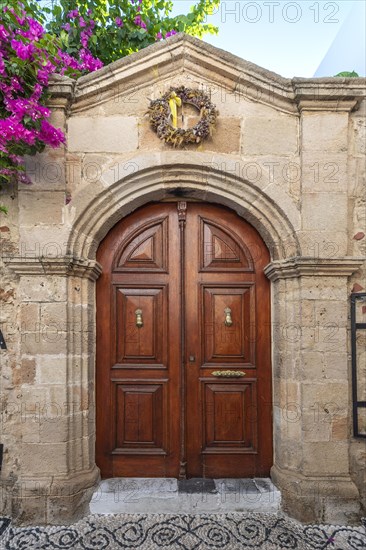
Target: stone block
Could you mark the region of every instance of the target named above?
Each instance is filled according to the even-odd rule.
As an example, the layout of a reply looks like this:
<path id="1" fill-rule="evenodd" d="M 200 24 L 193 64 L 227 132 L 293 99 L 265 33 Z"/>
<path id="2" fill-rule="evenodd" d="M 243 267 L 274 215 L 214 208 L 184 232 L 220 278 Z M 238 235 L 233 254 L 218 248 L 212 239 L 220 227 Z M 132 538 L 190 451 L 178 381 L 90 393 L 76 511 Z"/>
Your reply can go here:
<path id="1" fill-rule="evenodd" d="M 331 198 L 328 193 L 303 193 L 302 200 L 302 229 L 308 231 L 332 231 L 336 232 L 341 228 L 346 226 L 348 210 L 347 197 L 345 193 L 332 193 Z"/>
<path id="2" fill-rule="evenodd" d="M 321 150 L 325 152 L 346 152 L 348 149 L 348 114 L 343 112 L 341 113 L 303 113 L 301 125 L 301 144 L 304 152 L 311 151 L 317 152 Z"/>
<path id="3" fill-rule="evenodd" d="M 92 498 L 95 487 L 98 477 L 98 470 L 95 468 L 89 472 L 77 472 L 73 479 L 72 475 L 69 480 L 57 479 L 53 479 L 52 492 L 47 500 L 47 519 L 49 524 L 56 525 L 60 524 L 63 525 L 76 521 L 82 517 L 89 514 L 89 503 Z"/>
<path id="4" fill-rule="evenodd" d="M 301 289 L 301 298 L 307 300 L 321 300 L 338 301 L 343 302 L 346 298 L 346 289 L 344 283 L 344 278 L 332 277 L 317 277 L 311 276 L 307 277 L 303 276 L 300 281 Z"/>
<path id="5" fill-rule="evenodd" d="M 82 174 L 82 179 L 80 183 L 84 186 L 89 184 L 94 185 L 102 179 L 102 175 L 104 171 L 108 169 L 109 166 L 113 166 L 113 155 L 99 154 L 95 154 L 89 153 L 84 155 L 81 166 Z M 116 163 L 120 158 L 120 154 L 116 159 Z"/>
<path id="6" fill-rule="evenodd" d="M 341 499 L 336 497 L 332 498 L 328 497 L 324 499 L 323 504 L 322 522 L 326 524 L 341 525 L 359 525 L 360 511 L 361 513 L 359 499 Z"/>
<path id="7" fill-rule="evenodd" d="M 52 303 L 41 303 L 41 308 L 40 319 L 43 330 L 48 331 L 55 332 L 55 330 L 61 331 L 65 331 L 67 326 L 67 307 L 66 303 L 62 302 L 56 302 Z"/>
<path id="8" fill-rule="evenodd" d="M 40 331 L 32 333 L 25 333 L 22 337 L 21 348 L 21 352 L 26 355 L 34 356 L 43 355 L 66 355 L 68 348 L 67 333 L 48 327 L 46 328 L 41 328 Z"/>
<path id="9" fill-rule="evenodd" d="M 303 381 L 302 386 L 302 402 L 304 409 L 309 412 L 313 411 L 317 418 L 319 418 L 330 423 L 336 418 L 347 416 L 349 398 L 348 389 L 348 384 L 345 382 L 335 382 L 327 380 L 327 381 L 316 383 L 313 381 Z"/>
<path id="10" fill-rule="evenodd" d="M 41 257 L 48 258 L 61 258 L 66 254 L 67 243 L 70 231 L 69 225 L 63 224 L 58 225 L 34 225 L 30 231 L 28 226 L 23 226 L 20 228 L 19 245 L 19 255 L 24 259 Z"/>
<path id="11" fill-rule="evenodd" d="M 61 128 L 64 132 L 66 130 L 65 125 L 65 112 L 63 108 L 59 109 L 55 107 L 51 109 L 50 123 L 53 125 L 57 128 Z"/>
<path id="12" fill-rule="evenodd" d="M 62 277 L 47 275 L 40 276 L 25 276 L 21 277 L 19 285 L 19 291 L 20 297 L 23 302 L 61 302 L 67 300 L 67 281 L 66 277 Z"/>
<path id="13" fill-rule="evenodd" d="M 305 326 L 301 327 L 301 353 L 304 354 L 310 351 L 315 351 L 327 353 L 336 353 L 337 351 L 346 349 L 348 338 L 347 333 L 347 329 L 338 325 L 336 321 L 323 325 L 315 321 L 313 325 Z"/>
<path id="14" fill-rule="evenodd" d="M 242 136 L 242 155 L 265 155 L 270 154 L 275 156 L 280 155 L 289 156 L 297 153 L 298 149 L 298 118 L 286 115 L 282 115 L 275 118 L 265 117 L 249 117 L 244 120 Z"/>
<path id="15" fill-rule="evenodd" d="M 13 500 L 12 515 L 14 519 L 14 524 L 23 526 L 39 524 L 47 524 L 46 504 L 46 500 L 44 496 L 25 498 L 20 492 L 19 498 L 14 498 Z"/>
<path id="16" fill-rule="evenodd" d="M 299 240 L 300 245 L 303 256 L 309 256 L 323 258 L 333 258 L 347 255 L 348 250 L 349 236 L 346 229 L 341 230 L 339 223 L 333 230 L 320 230 L 315 228 L 319 225 L 314 216 L 312 219 L 316 225 L 313 230 L 309 229 L 297 232 L 297 236 Z M 306 211 L 311 210 L 311 205 L 309 202 L 306 207 Z M 331 219 L 325 221 L 325 223 L 331 223 Z M 320 211 L 318 215 L 322 215 Z M 306 224 L 310 226 L 309 222 Z"/>
<path id="17" fill-rule="evenodd" d="M 306 475 L 312 475 L 335 476 L 348 475 L 349 469 L 348 444 L 347 442 L 330 441 L 324 442 L 309 442 L 305 441 L 303 444 L 303 473 Z"/>
<path id="18" fill-rule="evenodd" d="M 28 384 L 32 384 L 35 382 L 36 372 L 36 364 L 35 359 L 26 358 L 22 358 L 20 365 L 17 365 L 13 370 L 13 384 L 17 386 L 17 385 Z"/>
<path id="19" fill-rule="evenodd" d="M 322 380 L 327 378 L 326 373 L 326 367 L 325 356 L 323 352 L 317 351 L 313 351 L 309 350 L 302 355 L 302 367 L 301 374 L 303 380 Z"/>
<path id="20" fill-rule="evenodd" d="M 20 450 L 19 457 L 22 467 L 23 472 L 27 472 L 28 476 L 31 472 L 33 476 L 41 475 L 60 475 L 68 472 L 68 461 L 66 444 L 62 443 L 42 444 L 37 444 L 23 443 Z"/>
<path id="21" fill-rule="evenodd" d="M 281 407 L 286 407 L 290 404 L 300 404 L 300 385 L 298 381 L 286 379 L 284 380 L 280 380 L 280 395 L 277 395 L 278 401 Z"/>
<path id="22" fill-rule="evenodd" d="M 54 384 L 60 384 L 66 386 L 67 374 L 67 356 L 57 355 L 37 355 L 36 376 L 37 384 L 43 384 L 47 385 Z"/>
<path id="23" fill-rule="evenodd" d="M 41 444 L 54 444 L 67 442 L 70 436 L 69 433 L 69 418 L 62 416 L 63 408 L 57 404 L 51 404 L 47 409 L 47 414 L 43 414 L 42 420 L 39 425 L 39 439 Z"/>
<path id="24" fill-rule="evenodd" d="M 83 117 L 75 116 L 69 119 L 68 126 L 68 149 L 72 152 L 110 152 L 123 153 L 136 150 L 138 146 L 138 136 L 137 119 L 134 117 L 112 116 L 108 117 Z"/>
<path id="25" fill-rule="evenodd" d="M 347 353 L 346 348 L 339 348 L 339 351 L 329 352 L 329 351 L 324 355 L 325 359 L 325 369 L 326 377 L 333 380 L 343 380 L 349 382 L 348 357 Z"/>
<path id="26" fill-rule="evenodd" d="M 29 303 L 22 303 L 20 307 L 20 315 L 22 332 L 35 331 L 37 326 L 39 326 L 40 318 L 40 308 L 38 303 L 27 302 Z"/>
<path id="27" fill-rule="evenodd" d="M 340 153 L 328 152 L 325 156 L 323 152 L 319 151 L 302 152 L 302 174 L 301 179 L 303 193 L 325 192 L 329 193 L 338 192 L 344 192 L 347 188 L 348 183 L 347 164 L 347 152 Z"/>
<path id="28" fill-rule="evenodd" d="M 299 441 L 295 441 L 288 439 L 281 438 L 280 444 L 275 444 L 275 462 L 279 467 L 294 471 L 300 471 L 302 464 L 302 454 L 300 445 Z"/>
<path id="29" fill-rule="evenodd" d="M 36 417 L 29 417 L 25 419 L 22 418 L 21 436 L 20 436 L 22 443 L 33 444 L 40 444 L 40 419 Z"/>
<path id="30" fill-rule="evenodd" d="M 48 225 L 61 224 L 63 220 L 63 208 L 65 204 L 65 192 L 56 190 L 50 191 L 38 191 L 36 192 L 23 190 L 19 192 L 19 215 L 23 226 Z"/>
<path id="31" fill-rule="evenodd" d="M 25 156 L 25 165 L 26 173 L 32 182 L 32 187 L 27 190 L 33 193 L 43 191 L 51 191 L 60 190 L 65 191 L 66 185 L 66 180 L 65 157 L 64 152 L 59 149 L 54 150 L 48 150 L 33 156 Z"/>
<path id="32" fill-rule="evenodd" d="M 318 412 L 315 407 L 313 412 L 303 414 L 302 419 L 302 441 L 309 442 L 330 441 L 332 433 L 332 423 L 322 416 L 318 414 Z"/>
<path id="33" fill-rule="evenodd" d="M 342 418 L 334 418 L 332 422 L 331 431 L 331 437 L 333 441 L 340 440 L 347 440 L 349 436 L 350 428 L 349 424 L 349 420 L 346 416 Z"/>

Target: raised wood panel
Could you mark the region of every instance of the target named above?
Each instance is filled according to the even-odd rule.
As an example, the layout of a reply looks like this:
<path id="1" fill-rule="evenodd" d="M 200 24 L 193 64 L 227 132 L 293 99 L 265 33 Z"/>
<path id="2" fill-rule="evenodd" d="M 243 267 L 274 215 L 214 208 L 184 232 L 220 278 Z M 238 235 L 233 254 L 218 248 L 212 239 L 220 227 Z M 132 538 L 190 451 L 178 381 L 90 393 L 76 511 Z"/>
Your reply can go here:
<path id="1" fill-rule="evenodd" d="M 161 365 L 166 364 L 167 346 L 167 341 L 164 335 L 167 327 L 167 318 L 166 287 L 152 288 L 120 287 L 116 286 L 116 320 L 115 327 L 116 349 L 116 364 L 126 365 Z M 136 313 L 137 309 L 141 311 L 143 326 L 139 328 L 136 323 L 137 318 Z"/>
<path id="2" fill-rule="evenodd" d="M 202 287 L 203 293 L 203 351 L 204 363 L 210 363 L 249 364 L 254 364 L 254 344 L 253 340 L 254 318 L 254 305 L 253 286 L 231 287 L 214 287 L 206 285 Z M 232 326 L 225 325 L 225 308 L 231 309 Z"/>
<path id="3" fill-rule="evenodd" d="M 147 454 L 166 454 L 165 443 L 167 439 L 166 426 L 167 411 L 166 406 L 166 390 L 164 383 L 136 381 L 130 383 L 113 381 L 114 388 L 113 393 L 115 401 L 112 406 L 115 410 L 114 443 L 113 453 L 118 454 Z"/>
<path id="4" fill-rule="evenodd" d="M 117 255 L 114 271 L 119 272 L 140 270 L 144 270 L 148 272 L 159 272 L 167 270 L 167 258 L 168 254 L 167 249 L 168 217 L 155 222 L 149 222 L 141 227 L 126 239 Z"/>
<path id="5" fill-rule="evenodd" d="M 215 381 L 204 379 L 200 381 L 203 385 L 203 406 L 202 415 L 204 428 L 203 435 L 203 453 L 242 453 L 255 452 L 257 445 L 257 422 L 255 388 L 255 381 L 247 382 Z"/>
<path id="6" fill-rule="evenodd" d="M 201 271 L 253 271 L 253 262 L 248 248 L 234 236 L 236 234 L 229 234 L 225 229 L 214 223 L 204 219 L 200 219 L 201 246 L 200 255 Z"/>

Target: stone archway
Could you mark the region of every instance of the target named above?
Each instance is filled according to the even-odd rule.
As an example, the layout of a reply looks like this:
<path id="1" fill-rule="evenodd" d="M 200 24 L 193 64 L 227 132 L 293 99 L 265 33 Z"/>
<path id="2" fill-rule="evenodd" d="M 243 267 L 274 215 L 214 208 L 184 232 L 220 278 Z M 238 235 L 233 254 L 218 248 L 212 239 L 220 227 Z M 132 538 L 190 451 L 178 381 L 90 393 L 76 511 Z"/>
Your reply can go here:
<path id="1" fill-rule="evenodd" d="M 17 481 L 20 487 L 27 486 L 27 492 L 23 491 L 20 505 L 26 518 L 40 518 L 39 503 L 46 511 L 46 521 L 53 523 L 66 521 L 87 508 L 92 489 L 98 479 L 94 456 L 95 422 L 94 381 L 95 357 L 95 281 L 100 273 L 100 267 L 95 260 L 96 251 L 102 239 L 117 222 L 141 205 L 178 195 L 226 205 L 248 221 L 261 235 L 271 254 L 272 261 L 266 269 L 267 276 L 272 280 L 272 320 L 275 454 L 273 476 L 294 516 L 305 521 L 327 516 L 334 508 L 334 474 L 337 478 L 337 498 L 350 513 L 356 513 L 358 491 L 349 478 L 348 443 L 333 445 L 337 458 L 335 465 L 322 455 L 321 445 L 308 443 L 304 437 L 314 399 L 311 382 L 307 385 L 308 393 L 303 392 L 304 369 L 308 368 L 309 355 L 304 359 L 304 348 L 311 345 L 311 338 L 301 326 L 311 323 L 302 312 L 301 303 L 311 290 L 313 299 L 319 300 L 325 286 L 331 285 L 335 290 L 331 298 L 332 307 L 336 306 L 342 339 L 347 327 L 347 277 L 356 270 L 360 262 L 348 257 L 325 259 L 302 257 L 297 232 L 300 227 L 300 214 L 284 192 L 270 184 L 261 186 L 242 177 L 244 165 L 223 155 L 196 154 L 193 161 L 189 152 L 171 153 L 149 154 L 126 161 L 103 174 L 99 182 L 82 187 L 69 206 L 70 232 L 66 256 L 55 258 L 13 258 L 8 263 L 20 277 L 20 288 L 28 290 L 31 280 L 37 294 L 37 283 L 57 291 L 58 300 L 63 304 L 61 318 L 64 328 L 58 366 L 64 382 L 58 400 L 64 404 L 59 420 L 63 430 L 56 454 L 50 445 L 38 446 L 50 473 L 24 471 Z M 327 381 L 331 399 L 342 398 L 348 415 L 348 399 L 343 385 L 332 379 Z M 41 502 L 34 504 L 34 487 L 44 491 Z M 52 351 L 38 350 L 38 355 L 56 352 L 51 345 Z M 314 489 L 319 497 L 314 505 Z"/>
<path id="2" fill-rule="evenodd" d="M 163 154 L 147 154 L 113 165 L 103 173 L 99 184 L 90 184 L 82 189 L 75 197 L 75 207 L 74 220 L 68 243 L 68 253 L 73 257 L 81 257 L 94 260 L 98 244 L 117 221 L 138 207 L 151 201 L 161 200 L 174 196 L 189 197 L 209 202 L 224 204 L 235 211 L 255 227 L 269 248 L 273 260 L 300 255 L 300 247 L 297 235 L 300 225 L 300 214 L 288 196 L 273 183 L 263 187 L 242 177 L 246 170 L 245 163 L 231 159 L 224 155 L 196 154 L 194 160 L 189 152 L 168 152 Z"/>

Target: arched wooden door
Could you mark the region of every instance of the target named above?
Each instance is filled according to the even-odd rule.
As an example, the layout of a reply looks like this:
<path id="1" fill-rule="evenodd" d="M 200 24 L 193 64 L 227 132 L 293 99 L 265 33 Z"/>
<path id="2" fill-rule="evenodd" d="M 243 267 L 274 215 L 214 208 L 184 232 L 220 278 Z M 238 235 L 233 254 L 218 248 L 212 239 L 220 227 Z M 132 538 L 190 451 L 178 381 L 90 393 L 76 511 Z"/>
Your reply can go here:
<path id="1" fill-rule="evenodd" d="M 118 223 L 101 243 L 97 258 L 104 270 L 97 284 L 97 364 L 96 387 L 97 409 L 97 437 L 96 458 L 103 477 L 247 477 L 268 475 L 272 462 L 272 426 L 270 344 L 270 313 L 269 284 L 262 270 L 269 261 L 268 250 L 254 228 L 229 209 L 202 203 L 179 202 L 153 204 L 140 209 Z"/>

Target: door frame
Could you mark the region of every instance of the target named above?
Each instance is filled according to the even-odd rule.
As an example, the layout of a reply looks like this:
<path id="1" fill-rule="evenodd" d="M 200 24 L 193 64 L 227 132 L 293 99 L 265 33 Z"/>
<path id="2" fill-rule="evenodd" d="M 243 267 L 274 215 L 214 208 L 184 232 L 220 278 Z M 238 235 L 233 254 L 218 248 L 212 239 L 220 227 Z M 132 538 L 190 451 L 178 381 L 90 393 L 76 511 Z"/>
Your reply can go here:
<path id="1" fill-rule="evenodd" d="M 73 199 L 72 214 L 65 259 L 49 266 L 50 273 L 67 275 L 67 293 L 70 306 L 67 322 L 67 338 L 70 343 L 67 364 L 67 379 L 76 389 L 79 395 L 85 395 L 83 409 L 87 412 L 82 424 L 78 416 L 67 416 L 68 433 L 79 434 L 68 450 L 70 465 L 65 477 L 67 485 L 75 482 L 75 474 L 80 481 L 81 496 L 90 491 L 98 479 L 98 470 L 95 461 L 95 282 L 101 272 L 101 267 L 95 260 L 97 248 L 110 229 L 120 220 L 139 207 L 150 202 L 178 197 L 182 200 L 188 198 L 227 206 L 249 222 L 260 234 L 270 253 L 271 261 L 266 270 L 267 277 L 271 278 L 272 299 L 273 303 L 271 327 L 287 316 L 285 305 L 279 298 L 283 279 L 294 276 L 292 265 L 302 261 L 300 244 L 297 231 L 301 224 L 301 214 L 280 186 L 262 188 L 255 182 L 242 175 L 247 173 L 245 161 L 218 153 L 213 158 L 211 153 L 201 152 L 194 155 L 189 151 L 164 150 L 164 152 L 147 152 L 107 164 L 102 171 L 99 181 L 82 186 Z M 272 331 L 272 386 L 275 397 L 273 405 L 273 441 L 279 443 L 274 445 L 274 465 L 271 471 L 271 477 L 276 474 L 276 463 L 281 464 L 281 458 L 287 438 L 288 424 L 281 421 L 281 404 L 287 400 L 286 388 L 280 382 L 284 375 L 277 355 L 285 347 L 279 331 Z M 82 323 L 81 333 L 83 356 L 80 360 L 80 346 L 74 347 L 75 334 L 79 332 Z M 277 485 L 280 489 L 288 484 L 289 474 L 278 479 Z M 71 408 L 75 400 L 73 391 L 68 393 L 67 404 Z M 298 484 L 302 468 L 295 474 L 289 477 Z M 83 446 L 82 462 L 75 459 Z M 39 273 L 44 274 L 47 267 L 43 261 Z M 351 274 L 355 269 L 353 265 L 346 273 Z M 295 436 L 295 443 L 301 446 L 299 438 Z M 334 272 L 334 265 L 328 267 Z M 32 273 L 36 272 L 32 264 Z"/>

